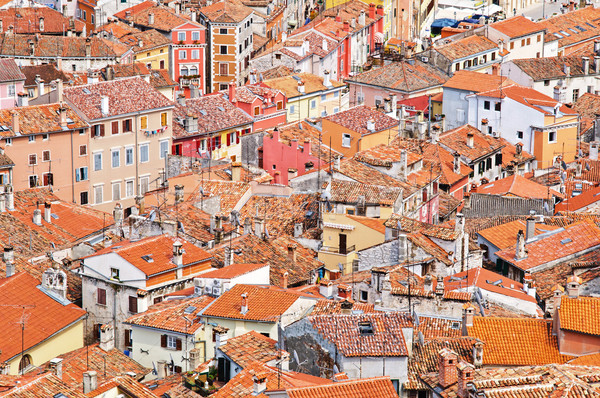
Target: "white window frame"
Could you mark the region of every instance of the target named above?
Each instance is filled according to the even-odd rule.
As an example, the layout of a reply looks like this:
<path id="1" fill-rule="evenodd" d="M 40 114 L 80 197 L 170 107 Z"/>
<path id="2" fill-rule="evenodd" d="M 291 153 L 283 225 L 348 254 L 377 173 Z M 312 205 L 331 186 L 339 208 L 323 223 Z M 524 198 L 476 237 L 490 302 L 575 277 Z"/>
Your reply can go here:
<path id="1" fill-rule="evenodd" d="M 93 153 L 93 163 L 94 171 L 101 171 L 103 168 L 103 159 L 102 152 L 95 152 L 97 153 Z M 98 156 L 100 160 L 99 168 L 97 168 L 96 159 Z"/>
<path id="2" fill-rule="evenodd" d="M 192 31 L 192 40 L 195 41 L 201 40 L 200 39 L 200 31 Z"/>
<path id="3" fill-rule="evenodd" d="M 164 159 L 169 152 L 169 140 L 162 140 L 160 141 L 159 142 L 159 154 L 161 159 Z M 163 145 L 166 145 L 166 148 L 163 148 Z"/>
<path id="4" fill-rule="evenodd" d="M 135 161 L 134 148 L 135 147 L 126 147 L 124 151 L 125 151 L 125 166 L 133 165 Z M 129 163 L 128 160 L 128 151 L 131 155 L 131 160 Z"/>
<path id="5" fill-rule="evenodd" d="M 139 162 L 141 163 L 145 163 L 149 162 L 150 158 L 149 144 L 147 143 L 143 144 L 140 144 L 139 147 Z M 143 152 L 142 151 L 143 148 L 146 148 L 146 159 L 145 161 L 142 155 Z"/>
<path id="6" fill-rule="evenodd" d="M 112 201 L 116 201 L 121 200 L 122 197 L 121 192 L 121 183 L 120 181 L 118 182 L 112 182 L 111 185 L 111 191 Z M 118 187 L 118 195 L 115 195 L 115 188 Z"/>
<path id="7" fill-rule="evenodd" d="M 167 349 L 176 349 L 177 347 L 177 337 L 171 335 L 167 335 L 167 339 L 166 346 Z"/>
<path id="8" fill-rule="evenodd" d="M 94 198 L 94 202 L 95 204 L 99 204 L 104 203 L 103 189 L 103 185 L 97 185 L 93 187 Z M 98 199 L 97 190 L 99 190 L 100 196 L 100 201 L 96 200 Z"/>
<path id="9" fill-rule="evenodd" d="M 112 149 L 111 152 L 111 166 L 112 168 L 116 168 L 120 167 L 120 149 Z M 115 163 L 115 159 L 116 161 L 116 166 Z M 116 153 L 116 157 L 115 155 Z"/>
<path id="10" fill-rule="evenodd" d="M 178 41 L 185 41 L 186 39 L 186 32 L 184 31 L 182 32 L 178 32 L 177 35 Z"/>
<path id="11" fill-rule="evenodd" d="M 186 50 L 179 50 L 179 59 L 182 60 L 186 60 L 187 58 L 187 54 Z"/>
<path id="12" fill-rule="evenodd" d="M 127 179 L 129 180 L 125 180 L 125 198 L 135 197 L 135 180 L 133 179 Z"/>
<path id="13" fill-rule="evenodd" d="M 351 143 L 352 137 L 351 135 L 347 133 L 343 133 L 342 138 L 342 147 L 348 148 L 351 147 Z"/>

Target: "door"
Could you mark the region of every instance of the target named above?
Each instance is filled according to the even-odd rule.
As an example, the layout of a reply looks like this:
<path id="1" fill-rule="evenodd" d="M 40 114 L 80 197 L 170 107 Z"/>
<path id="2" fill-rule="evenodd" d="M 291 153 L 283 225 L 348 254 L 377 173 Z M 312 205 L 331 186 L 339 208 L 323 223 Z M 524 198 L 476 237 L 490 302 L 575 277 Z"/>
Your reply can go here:
<path id="1" fill-rule="evenodd" d="M 341 234 L 340 232 L 339 237 L 339 253 L 342 254 L 346 254 L 347 252 L 347 235 L 345 234 Z"/>

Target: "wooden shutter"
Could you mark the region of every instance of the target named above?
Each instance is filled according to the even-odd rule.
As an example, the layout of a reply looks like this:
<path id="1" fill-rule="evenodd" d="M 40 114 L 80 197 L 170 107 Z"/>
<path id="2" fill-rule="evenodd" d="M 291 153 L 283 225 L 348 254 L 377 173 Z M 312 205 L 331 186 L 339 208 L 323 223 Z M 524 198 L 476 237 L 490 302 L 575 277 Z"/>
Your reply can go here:
<path id="1" fill-rule="evenodd" d="M 137 297 L 131 296 L 129 298 L 129 312 L 136 314 L 138 312 L 138 308 Z"/>
<path id="2" fill-rule="evenodd" d="M 127 346 L 131 346 L 131 331 L 129 329 L 125 329 L 125 345 Z"/>
<path id="3" fill-rule="evenodd" d="M 227 136 L 227 146 L 230 146 L 231 144 L 231 133 L 228 133 Z"/>
<path id="4" fill-rule="evenodd" d="M 180 339 L 176 339 L 176 349 L 177 351 L 181 351 L 182 349 L 182 340 Z"/>
<path id="5" fill-rule="evenodd" d="M 119 123 L 118 121 L 114 121 L 113 123 L 112 121 L 112 135 L 119 134 Z"/>
<path id="6" fill-rule="evenodd" d="M 101 137 L 105 136 L 105 128 L 104 124 L 100 124 L 100 135 Z"/>
<path id="7" fill-rule="evenodd" d="M 101 288 L 98 288 L 97 293 L 98 293 L 98 297 L 97 298 L 98 304 L 106 305 L 106 290 Z"/>
<path id="8" fill-rule="evenodd" d="M 101 324 L 94 324 L 93 331 L 93 335 L 94 339 L 99 339 L 100 337 L 100 330 Z"/>
<path id="9" fill-rule="evenodd" d="M 161 335 L 161 347 L 165 348 L 166 346 L 167 348 L 167 336 L 168 335 L 165 334 Z"/>

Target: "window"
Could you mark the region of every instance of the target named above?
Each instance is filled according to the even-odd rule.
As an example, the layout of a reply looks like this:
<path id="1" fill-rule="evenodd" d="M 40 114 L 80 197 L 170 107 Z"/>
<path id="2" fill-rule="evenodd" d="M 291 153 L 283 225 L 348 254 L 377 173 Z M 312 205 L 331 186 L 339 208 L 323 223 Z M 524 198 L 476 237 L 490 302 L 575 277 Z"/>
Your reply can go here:
<path id="1" fill-rule="evenodd" d="M 146 129 L 148 126 L 148 117 L 146 116 L 142 116 L 140 119 L 140 128 L 142 129 Z"/>
<path id="2" fill-rule="evenodd" d="M 8 146 L 12 145 L 12 138 L 6 138 L 5 140 L 5 144 Z"/>
<path id="3" fill-rule="evenodd" d="M 196 60 L 200 58 L 200 51 L 198 50 L 192 50 L 191 53 L 191 59 L 192 59 Z"/>
<path id="4" fill-rule="evenodd" d="M 28 88 L 28 97 L 32 98 L 32 96 L 33 98 L 35 94 L 35 90 L 32 88 Z"/>
<path id="5" fill-rule="evenodd" d="M 345 147 L 350 147 L 351 143 L 351 135 L 346 133 L 344 133 L 342 137 L 342 146 Z"/>
<path id="6" fill-rule="evenodd" d="M 117 268 L 113 268 L 111 267 L 110 269 L 111 277 L 109 278 L 118 280 L 119 278 L 119 269 Z"/>
<path id="7" fill-rule="evenodd" d="M 167 118 L 167 114 L 168 113 L 165 112 L 161 113 L 161 126 L 167 126 L 168 121 Z"/>
<path id="8" fill-rule="evenodd" d="M 42 175 L 43 179 L 42 183 L 44 187 L 45 186 L 49 186 L 53 185 L 53 173 L 48 172 L 50 173 L 45 173 Z"/>
<path id="9" fill-rule="evenodd" d="M 128 197 L 133 197 L 134 195 L 134 181 L 132 180 L 127 180 L 125 183 L 126 193 L 125 191 L 125 196 Z"/>
<path id="10" fill-rule="evenodd" d="M 478 171 L 480 175 L 484 173 L 485 169 L 485 165 L 484 161 L 480 161 L 478 167 Z"/>
<path id="11" fill-rule="evenodd" d="M 173 336 L 167 336 L 167 343 L 166 348 L 172 349 L 176 349 L 177 345 L 177 338 Z"/>
<path id="12" fill-rule="evenodd" d="M 228 53 L 227 46 L 223 45 L 221 45 L 220 48 L 220 54 L 226 54 Z"/>
<path id="13" fill-rule="evenodd" d="M 80 203 L 81 205 L 85 205 L 89 203 L 88 193 L 87 191 L 84 191 L 80 192 Z"/>
<path id="14" fill-rule="evenodd" d="M 321 101 L 326 101 L 327 97 L 327 96 L 326 94 L 322 94 L 321 97 Z"/>
<path id="15" fill-rule="evenodd" d="M 169 349 L 172 349 L 180 351 L 182 350 L 182 340 L 173 336 L 167 335 L 161 335 L 161 347 Z M 176 365 L 175 369 L 179 368 Z M 213 337 L 215 334 L 213 330 L 213 332 Z"/>
<path id="16" fill-rule="evenodd" d="M 51 160 L 50 150 L 46 150 L 42 152 L 42 160 L 43 162 L 47 162 Z"/>
<path id="17" fill-rule="evenodd" d="M 496 102 L 495 105 L 495 110 L 496 112 L 500 112 L 501 110 L 501 102 Z"/>
<path id="18" fill-rule="evenodd" d="M 514 42 L 511 42 L 510 44 L 510 48 L 511 50 L 514 49 Z"/>
<path id="19" fill-rule="evenodd" d="M 490 110 L 490 101 L 484 101 L 484 109 L 486 110 Z"/>
<path id="20" fill-rule="evenodd" d="M 121 186 L 120 182 L 118 182 L 112 184 L 112 199 L 113 201 L 117 201 L 121 199 Z"/>
<path id="21" fill-rule="evenodd" d="M 521 42 L 521 47 L 524 47 L 526 42 L 525 39 L 522 39 Z"/>
<path id="22" fill-rule="evenodd" d="M 223 76 L 229 75 L 228 74 L 228 63 L 220 63 L 219 66 L 219 74 Z"/>
<path id="23" fill-rule="evenodd" d="M 140 178 L 140 194 L 143 195 L 149 190 L 149 177 L 144 177 Z"/>
<path id="24" fill-rule="evenodd" d="M 528 45 L 532 44 L 531 43 L 531 38 L 527 38 L 526 43 Z"/>
<path id="25" fill-rule="evenodd" d="M 359 332 L 361 336 L 369 335 L 373 335 L 374 331 L 372 323 L 368 321 L 364 322 L 359 322 L 358 327 L 359 325 Z"/>
<path id="26" fill-rule="evenodd" d="M 186 33 L 184 32 L 178 32 L 178 40 L 181 41 L 185 41 L 186 37 Z"/>
<path id="27" fill-rule="evenodd" d="M 120 150 L 116 149 L 111 151 L 111 162 L 112 168 L 115 168 L 120 167 Z"/>
<path id="28" fill-rule="evenodd" d="M 455 65 L 455 71 L 459 71 L 460 69 L 460 65 L 461 64 L 457 63 Z"/>
<path id="29" fill-rule="evenodd" d="M 457 120 L 459 123 L 463 123 L 465 120 L 465 110 L 463 109 L 458 109 L 456 110 L 457 116 Z"/>
<path id="30" fill-rule="evenodd" d="M 129 296 L 129 312 L 135 314 L 138 312 L 138 304 L 137 297 L 133 296 Z"/>
<path id="31" fill-rule="evenodd" d="M 132 146 L 128 148 L 125 148 L 125 165 L 132 165 L 134 161 L 133 150 Z"/>
<path id="32" fill-rule="evenodd" d="M 92 137 L 100 137 L 104 136 L 104 125 L 102 124 L 96 124 L 98 125 L 93 125 L 91 130 L 92 132 Z"/>
<path id="33" fill-rule="evenodd" d="M 572 102 L 576 102 L 579 96 L 579 89 L 573 89 L 572 100 Z"/>
<path id="34" fill-rule="evenodd" d="M 541 40 L 541 35 L 537 35 L 537 42 L 540 42 Z"/>
<path id="35" fill-rule="evenodd" d="M 79 150 L 79 156 L 86 156 L 87 154 L 87 145 L 80 145 Z"/>
<path id="36" fill-rule="evenodd" d="M 82 181 L 86 181 L 88 178 L 88 168 L 86 167 L 81 167 L 76 169 L 75 170 L 75 176 L 76 182 Z"/>
<path id="37" fill-rule="evenodd" d="M 228 29 L 224 28 L 220 28 L 219 31 L 220 34 L 228 34 Z"/>
<path id="38" fill-rule="evenodd" d="M 132 330 L 128 329 L 125 329 L 124 334 L 125 332 L 125 339 L 124 337 L 125 346 L 128 347 L 132 347 Z"/>
<path id="39" fill-rule="evenodd" d="M 253 111 L 254 116 L 256 116 L 260 114 L 260 107 L 256 106 Z"/>
<path id="40" fill-rule="evenodd" d="M 193 41 L 197 41 L 200 40 L 200 32 L 198 31 L 193 31 L 192 34 L 192 39 Z"/>
<path id="41" fill-rule="evenodd" d="M 97 304 L 104 305 L 106 305 L 106 290 L 101 288 L 98 288 L 97 291 Z"/>
<path id="42" fill-rule="evenodd" d="M 30 154 L 28 158 L 28 164 L 31 166 L 37 165 L 37 154 Z"/>
<path id="43" fill-rule="evenodd" d="M 144 163 L 149 161 L 149 145 L 147 144 L 143 144 L 141 145 L 140 146 L 140 163 Z"/>
<path id="44" fill-rule="evenodd" d="M 42 137 L 43 141 L 47 141 L 49 139 L 49 135 L 46 133 L 41 135 L 43 136 Z"/>
<path id="45" fill-rule="evenodd" d="M 186 50 L 181 50 L 177 53 L 179 54 L 179 58 L 180 60 L 184 60 L 187 59 L 187 54 Z"/>
<path id="46" fill-rule="evenodd" d="M 524 135 L 523 131 L 517 131 L 517 139 L 523 139 Z"/>
<path id="47" fill-rule="evenodd" d="M 313 109 L 317 108 L 316 107 L 316 100 L 311 100 L 310 104 L 310 108 Z"/>
<path id="48" fill-rule="evenodd" d="M 502 164 L 502 153 L 497 153 L 495 156 L 495 165 L 497 166 L 501 166 Z"/>
<path id="49" fill-rule="evenodd" d="M 180 74 L 182 76 L 187 76 L 189 75 L 188 68 L 185 66 L 184 65 L 181 69 Z"/>
<path id="50" fill-rule="evenodd" d="M 362 290 L 360 292 L 360 300 L 363 301 L 368 301 L 368 291 Z"/>
<path id="51" fill-rule="evenodd" d="M 295 105 L 290 105 L 289 110 L 291 114 L 294 114 L 295 112 Z"/>
<path id="52" fill-rule="evenodd" d="M 488 126 L 488 134 L 491 135 L 493 134 L 493 130 L 492 126 Z"/>
<path id="53" fill-rule="evenodd" d="M 98 171 L 102 170 L 102 153 L 95 153 L 93 154 L 94 164 L 94 171 Z"/>
<path id="54" fill-rule="evenodd" d="M 492 167 L 492 159 L 491 157 L 486 160 L 486 170 L 490 170 Z"/>
<path id="55" fill-rule="evenodd" d="M 29 178 L 29 188 L 34 188 L 38 186 L 38 180 L 37 175 L 30 175 Z"/>
<path id="56" fill-rule="evenodd" d="M 125 119 L 127 120 L 123 120 L 122 124 L 123 130 L 123 132 L 131 132 L 132 130 L 132 119 Z"/>
<path id="57" fill-rule="evenodd" d="M 95 186 L 94 189 L 94 196 L 95 204 L 101 204 L 103 201 L 103 186 L 99 185 L 101 186 Z"/>
<path id="58" fill-rule="evenodd" d="M 117 121 L 113 121 L 112 124 L 112 128 L 111 128 L 113 136 L 114 135 L 119 134 L 119 122 Z"/>
<path id="59" fill-rule="evenodd" d="M 556 141 L 556 131 L 550 131 L 548 135 L 548 142 L 551 143 L 555 143 Z"/>
<path id="60" fill-rule="evenodd" d="M 496 53 L 494 51 L 491 55 L 491 60 L 494 61 L 496 57 Z"/>
<path id="61" fill-rule="evenodd" d="M 30 135 L 28 138 L 28 142 L 33 143 L 31 142 L 35 142 L 35 137 L 34 135 Z"/>
<path id="62" fill-rule="evenodd" d="M 9 86 L 8 84 L 8 97 L 15 96 L 15 86 L 14 84 L 10 84 Z"/>
<path id="63" fill-rule="evenodd" d="M 549 86 L 550 84 L 550 80 L 544 80 L 544 86 Z"/>
<path id="64" fill-rule="evenodd" d="M 163 159 L 167 156 L 169 149 L 169 141 L 167 140 L 162 140 L 164 141 L 160 141 L 159 146 L 160 146 L 159 150 L 160 158 Z"/>

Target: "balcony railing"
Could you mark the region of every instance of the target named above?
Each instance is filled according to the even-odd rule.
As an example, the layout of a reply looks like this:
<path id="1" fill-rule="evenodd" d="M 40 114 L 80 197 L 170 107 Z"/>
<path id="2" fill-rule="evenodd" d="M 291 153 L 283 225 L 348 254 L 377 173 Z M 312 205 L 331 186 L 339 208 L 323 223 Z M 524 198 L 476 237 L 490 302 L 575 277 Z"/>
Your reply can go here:
<path id="1" fill-rule="evenodd" d="M 328 246 L 322 246 L 320 250 L 320 251 L 337 254 L 341 254 L 345 255 L 351 253 L 355 251 L 355 245 L 354 245 L 343 248 Z"/>

